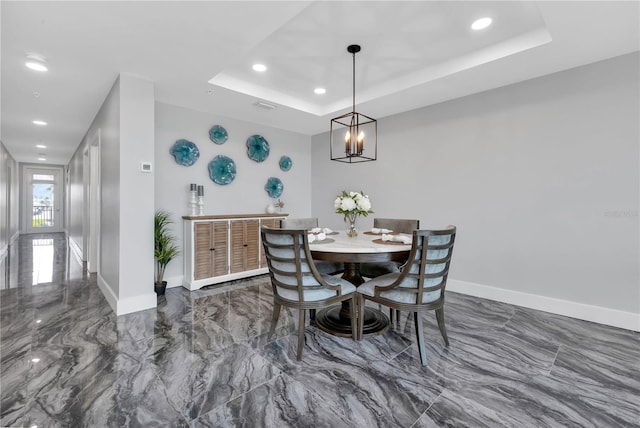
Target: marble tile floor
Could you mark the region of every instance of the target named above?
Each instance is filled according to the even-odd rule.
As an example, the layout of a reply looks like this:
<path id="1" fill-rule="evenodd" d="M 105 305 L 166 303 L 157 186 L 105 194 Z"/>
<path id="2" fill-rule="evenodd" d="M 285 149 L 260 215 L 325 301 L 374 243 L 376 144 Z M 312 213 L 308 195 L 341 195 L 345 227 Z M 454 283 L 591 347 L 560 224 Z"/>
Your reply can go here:
<path id="1" fill-rule="evenodd" d="M 356 427 L 625 427 L 640 426 L 640 337 L 637 333 L 449 292 L 445 315 L 451 345 L 445 349 L 432 313 L 424 316 L 429 365 L 421 367 L 411 322 L 402 321 L 382 335 L 361 342 L 330 336 L 308 325 L 303 362 L 295 361 L 297 313 L 283 309 L 275 338 L 266 340 L 273 302 L 267 275 L 192 292 L 179 288 L 169 289 L 165 297 L 158 297 L 158 308 L 116 318 L 96 285 L 95 276 L 87 275 L 68 254 L 64 235 L 54 236 L 53 281 L 35 285 L 29 235 L 19 241 L 19 274 L 14 286 L 0 290 L 0 427 Z M 0 267 L 15 269 L 15 260 Z M 16 277 L 3 271 L 4 278 Z"/>

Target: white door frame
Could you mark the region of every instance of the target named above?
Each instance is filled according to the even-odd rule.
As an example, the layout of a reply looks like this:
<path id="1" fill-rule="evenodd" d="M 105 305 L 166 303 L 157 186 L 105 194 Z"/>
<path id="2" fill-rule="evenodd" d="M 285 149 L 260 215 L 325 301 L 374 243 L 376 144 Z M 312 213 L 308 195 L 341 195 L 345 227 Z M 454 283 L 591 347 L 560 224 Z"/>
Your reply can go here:
<path id="1" fill-rule="evenodd" d="M 101 202 L 100 181 L 101 177 L 100 166 L 100 156 L 101 144 L 100 129 L 98 129 L 89 147 L 88 153 L 89 173 L 88 206 L 89 210 L 88 215 L 89 226 L 87 268 L 90 273 L 98 273 L 100 266 L 99 262 L 100 258 L 100 222 Z"/>
<path id="2" fill-rule="evenodd" d="M 61 206 L 63 206 L 62 195 L 62 181 L 63 171 L 61 167 L 44 166 L 25 166 L 23 172 L 24 204 L 24 209 L 22 217 L 24 222 L 24 229 L 26 233 L 45 233 L 60 232 L 62 228 L 63 219 Z M 46 175 L 54 175 L 54 193 L 53 218 L 54 222 L 52 227 L 33 227 L 33 189 L 32 185 L 34 181 L 32 178 L 35 173 Z M 41 181 L 41 183 L 51 183 L 51 181 Z"/>
<path id="3" fill-rule="evenodd" d="M 11 244 L 12 234 L 11 226 L 12 210 L 12 188 L 13 184 L 12 169 L 11 165 L 7 165 L 7 171 L 6 181 L 7 185 L 6 190 L 6 226 L 7 240 L 7 244 Z"/>

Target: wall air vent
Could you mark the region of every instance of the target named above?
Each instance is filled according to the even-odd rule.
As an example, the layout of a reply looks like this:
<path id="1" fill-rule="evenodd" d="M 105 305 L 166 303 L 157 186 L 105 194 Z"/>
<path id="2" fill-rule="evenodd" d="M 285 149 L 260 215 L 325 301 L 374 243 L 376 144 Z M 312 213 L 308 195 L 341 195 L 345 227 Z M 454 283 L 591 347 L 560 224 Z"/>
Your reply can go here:
<path id="1" fill-rule="evenodd" d="M 276 106 L 263 101 L 258 101 L 252 105 L 262 109 L 268 110 L 272 110 L 276 108 Z"/>

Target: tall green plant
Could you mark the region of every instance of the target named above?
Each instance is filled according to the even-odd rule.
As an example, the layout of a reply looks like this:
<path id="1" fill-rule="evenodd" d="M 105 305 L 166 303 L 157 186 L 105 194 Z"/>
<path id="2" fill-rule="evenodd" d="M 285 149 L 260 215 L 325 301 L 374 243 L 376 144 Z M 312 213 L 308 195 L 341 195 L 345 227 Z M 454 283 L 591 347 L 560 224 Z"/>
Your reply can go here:
<path id="1" fill-rule="evenodd" d="M 170 232 L 169 227 L 173 222 L 169 212 L 162 210 L 157 210 L 154 217 L 154 241 L 155 239 L 154 256 L 156 261 L 155 284 L 162 284 L 166 266 L 178 255 L 180 251 L 176 244 L 176 237 Z"/>

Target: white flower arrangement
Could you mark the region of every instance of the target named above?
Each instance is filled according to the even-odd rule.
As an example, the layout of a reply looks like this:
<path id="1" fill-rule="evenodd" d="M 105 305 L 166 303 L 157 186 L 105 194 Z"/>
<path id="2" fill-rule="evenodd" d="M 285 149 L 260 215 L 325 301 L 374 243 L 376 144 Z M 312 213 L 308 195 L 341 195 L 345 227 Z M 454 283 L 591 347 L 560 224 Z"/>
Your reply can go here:
<path id="1" fill-rule="evenodd" d="M 372 213 L 369 197 L 363 192 L 350 192 L 342 191 L 342 193 L 338 196 L 334 202 L 335 213 L 344 215 L 345 222 L 349 221 L 353 223 L 358 216 L 361 215 L 365 217 Z"/>

